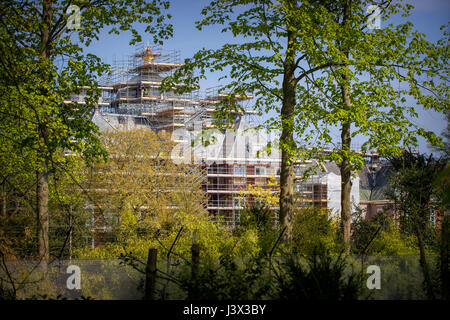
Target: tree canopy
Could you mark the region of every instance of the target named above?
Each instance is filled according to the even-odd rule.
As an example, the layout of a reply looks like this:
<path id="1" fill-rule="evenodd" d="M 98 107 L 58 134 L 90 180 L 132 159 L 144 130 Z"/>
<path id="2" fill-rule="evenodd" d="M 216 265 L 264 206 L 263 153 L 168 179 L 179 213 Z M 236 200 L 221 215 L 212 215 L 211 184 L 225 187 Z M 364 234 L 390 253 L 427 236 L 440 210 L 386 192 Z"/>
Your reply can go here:
<path id="1" fill-rule="evenodd" d="M 417 137 L 422 136 L 435 145 L 440 143 L 439 137 L 415 124 L 414 118 L 418 118 L 417 105 L 440 112 L 448 111 L 448 54 L 447 33 L 436 43 L 427 41 L 425 35 L 415 30 L 411 22 L 396 24 L 386 22 L 396 15 L 408 16 L 413 6 L 407 3 L 385 1 L 377 4 L 381 12 L 382 28 L 369 30 L 367 8 L 373 1 L 297 1 L 291 0 L 269 1 L 228 0 L 210 2 L 202 11 L 203 18 L 196 23 L 199 30 L 212 25 L 223 26 L 221 31 L 231 33 L 236 40 L 217 49 L 202 48 L 166 81 L 167 86 L 179 81 L 186 84 L 180 91 L 193 89 L 208 71 L 226 71 L 221 79 L 228 79 L 225 88 L 231 91 L 230 98 L 235 95 L 255 95 L 255 110 L 271 116 L 260 127 L 281 130 L 280 145 L 282 152 L 280 207 L 280 219 L 283 224 L 290 224 L 290 213 L 293 207 L 293 160 L 313 157 L 322 161 L 333 160 L 340 164 L 342 181 L 341 208 L 345 242 L 349 246 L 351 208 L 350 203 L 351 174 L 362 167 L 364 160 L 362 155 L 352 148 L 352 138 L 360 134 L 367 139 L 361 147 L 362 152 L 376 148 L 382 156 L 399 155 L 404 146 L 417 145 Z M 229 103 L 225 99 L 216 112 L 218 119 L 232 120 L 232 113 L 240 107 Z M 341 139 L 337 141 L 333 137 L 333 128 L 341 131 Z M 324 148 L 332 149 L 332 153 L 323 153 Z"/>

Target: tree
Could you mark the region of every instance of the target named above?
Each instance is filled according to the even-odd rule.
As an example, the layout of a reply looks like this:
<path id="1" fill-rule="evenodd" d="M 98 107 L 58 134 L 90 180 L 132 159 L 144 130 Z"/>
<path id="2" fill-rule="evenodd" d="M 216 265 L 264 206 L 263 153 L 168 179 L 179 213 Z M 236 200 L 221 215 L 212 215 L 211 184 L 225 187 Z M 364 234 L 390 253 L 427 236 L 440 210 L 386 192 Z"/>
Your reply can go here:
<path id="1" fill-rule="evenodd" d="M 396 171 L 390 179 L 390 188 L 386 195 L 394 201 L 394 208 L 400 216 L 400 221 L 403 231 L 415 235 L 417 240 L 420 256 L 420 263 L 424 277 L 424 284 L 428 298 L 434 299 L 435 295 L 433 288 L 430 271 L 426 259 L 426 244 L 430 234 L 434 234 L 430 220 L 430 215 L 439 210 L 441 200 L 440 195 L 433 186 L 437 176 L 445 167 L 447 162 L 444 158 L 436 159 L 431 155 L 417 154 L 405 151 L 402 157 L 392 157 L 390 161 L 395 171 Z"/>
<path id="2" fill-rule="evenodd" d="M 440 235 L 440 243 L 439 258 L 437 262 L 438 265 L 436 269 L 437 269 L 439 283 L 438 287 L 441 298 L 445 300 L 450 300 L 450 216 L 446 215 L 442 217 Z"/>
<path id="3" fill-rule="evenodd" d="M 49 181 L 49 210 L 51 213 L 51 219 L 49 222 L 49 253 L 59 259 L 64 258 L 72 259 L 73 255 L 74 249 L 86 246 L 86 240 L 90 238 L 92 230 L 92 213 L 88 205 L 90 196 L 87 191 L 83 187 L 83 183 L 86 178 L 86 165 L 81 157 L 76 155 L 66 155 L 64 164 L 66 170 L 55 170 Z"/>
<path id="4" fill-rule="evenodd" d="M 162 12 L 169 7 L 168 1 L 156 0 L 150 2 L 140 1 L 69 1 L 8 1 L 0 3 L 1 26 L 0 67 L 1 77 L 7 85 L 2 112 L 15 119 L 21 119 L 20 128 L 26 128 L 24 136 L 16 137 L 12 126 L 2 125 L 1 133 L 5 137 L 25 149 L 33 150 L 36 154 L 37 196 L 36 212 L 37 222 L 38 255 L 44 262 L 49 258 L 48 237 L 49 214 L 48 210 L 49 192 L 49 172 L 55 168 L 64 169 L 64 157 L 60 157 L 60 148 L 83 155 L 87 162 L 100 155 L 105 156 L 98 139 L 96 126 L 91 122 L 89 116 L 99 96 L 97 78 L 107 71 L 107 66 L 97 57 L 91 54 L 84 54 L 81 45 L 89 45 L 94 39 L 98 40 L 99 33 L 104 27 L 111 26 L 109 33 L 130 30 L 132 34 L 131 45 L 142 38 L 132 24 L 136 22 L 147 24 L 145 31 L 154 34 L 155 43 L 171 35 L 173 29 L 165 23 L 166 15 Z M 63 99 L 73 93 L 79 93 L 82 86 L 89 88 L 84 105 L 65 104 Z M 76 33 L 80 44 L 72 41 L 74 35 L 72 30 L 77 21 L 77 12 L 81 14 L 79 29 Z"/>
<path id="5" fill-rule="evenodd" d="M 401 145 L 417 144 L 417 134 L 436 145 L 440 141 L 434 134 L 414 125 L 410 118 L 418 117 L 414 104 L 406 102 L 408 96 L 426 108 L 441 111 L 448 109 L 448 91 L 445 83 L 446 47 L 443 41 L 434 44 L 425 40 L 424 35 L 413 30 L 410 22 L 395 26 L 391 24 L 378 30 L 368 30 L 366 9 L 373 1 L 297 1 L 291 0 L 269 1 L 230 0 L 226 1 L 212 1 L 202 12 L 204 18 L 196 24 L 200 30 L 209 25 L 224 25 L 222 32 L 230 32 L 238 39 L 238 43 L 227 44 L 216 50 L 201 49 L 166 83 L 183 82 L 188 86 L 179 90 L 195 87 L 199 79 L 206 77 L 206 71 L 229 71 L 221 78 L 228 78 L 230 82 L 225 89 L 231 89 L 230 100 L 235 94 L 256 96 L 255 109 L 263 113 L 275 111 L 276 115 L 265 122 L 261 127 L 281 130 L 280 146 L 282 150 L 280 205 L 280 221 L 282 225 L 291 226 L 294 197 L 293 189 L 294 181 L 293 160 L 304 157 L 336 161 L 340 164 L 341 178 L 341 219 L 346 252 L 350 253 L 351 204 L 350 200 L 351 174 L 362 166 L 364 159 L 359 153 L 351 150 L 352 137 L 359 134 L 368 137 L 361 150 L 377 149 L 383 155 L 399 154 Z M 399 12 L 407 16 L 412 6 L 385 1 L 379 4 L 383 20 Z M 233 120 L 229 115 L 238 108 L 224 100 L 217 112 L 218 119 Z M 340 142 L 333 141 L 332 127 L 341 130 Z M 394 79 L 402 83 L 407 88 L 395 88 Z M 321 152 L 331 144 L 333 153 Z M 421 76 L 427 76 L 431 78 L 420 82 Z M 194 76 L 195 69 L 200 73 Z"/>
<path id="6" fill-rule="evenodd" d="M 336 257 L 330 254 L 329 250 L 322 247 L 318 247 L 311 256 L 306 257 L 306 264 L 297 256 L 288 256 L 286 261 L 278 264 L 275 270 L 275 290 L 274 299 L 286 300 L 357 300 L 360 296 L 362 277 L 352 269 L 350 270 L 350 264 L 342 254 Z"/>
<path id="7" fill-rule="evenodd" d="M 203 177 L 202 173 L 191 165 L 174 163 L 170 157 L 174 144 L 169 139 L 146 128 L 141 129 L 123 130 L 103 133 L 102 141 L 109 155 L 109 161 L 97 163 L 89 168 L 84 186 L 90 195 L 91 204 L 96 212 L 96 227 L 105 227 L 115 234 L 115 240 L 121 243 L 136 237 L 150 237 L 159 232 L 162 236 L 167 231 L 171 231 L 177 219 L 184 216 L 205 214 L 204 206 L 205 196 L 201 188 Z"/>
<path id="8" fill-rule="evenodd" d="M 308 44 L 302 42 L 298 32 L 304 25 L 300 16 L 308 16 L 310 8 L 299 7 L 297 1 L 290 0 L 276 1 L 267 1 L 230 0 L 226 1 L 212 1 L 202 12 L 204 19 L 196 23 L 198 29 L 214 24 L 225 25 L 221 32 L 231 32 L 234 36 L 244 38 L 241 43 L 227 44 L 216 50 L 203 49 L 198 52 L 170 77 L 166 78 L 163 83 L 163 88 L 172 88 L 176 82 L 186 84 L 177 88 L 178 93 L 198 87 L 198 79 L 206 77 L 206 71 L 221 71 L 228 67 L 231 71 L 223 77 L 231 80 L 224 90 L 232 89 L 230 94 L 216 107 L 217 126 L 223 128 L 224 120 L 233 121 L 232 114 L 239 110 L 238 106 L 229 102 L 237 95 L 246 97 L 249 93 L 257 96 L 255 108 L 261 112 L 276 111 L 280 118 L 273 118 L 263 125 L 269 129 L 281 129 L 280 147 L 282 152 L 282 161 L 280 179 L 279 216 L 280 224 L 287 227 L 286 238 L 290 238 L 292 233 L 292 214 L 294 207 L 294 164 L 297 146 L 294 136 L 296 131 L 302 133 L 307 126 L 303 124 L 299 127 L 294 127 L 294 120 L 298 115 L 296 107 L 301 80 L 306 80 L 308 75 L 325 68 L 329 64 L 303 69 L 300 65 L 300 61 L 305 61 Z M 194 70 L 199 70 L 199 76 L 194 76 Z"/>
<path id="9" fill-rule="evenodd" d="M 399 155 L 403 145 L 417 145 L 417 135 L 423 136 L 433 145 L 439 144 L 440 140 L 433 132 L 428 132 L 414 124 L 410 119 L 418 116 L 413 103 L 422 104 L 424 108 L 442 112 L 448 110 L 448 96 L 446 67 L 447 55 L 444 40 L 440 40 L 436 44 L 426 41 L 424 35 L 412 29 L 412 24 L 408 22 L 395 26 L 390 24 L 378 30 L 369 31 L 365 29 L 366 21 L 366 8 L 371 3 L 362 1 L 340 1 L 337 6 L 324 5 L 323 14 L 318 18 L 331 34 L 314 40 L 314 44 L 323 53 L 320 60 L 331 61 L 330 68 L 313 81 L 313 97 L 308 105 L 314 105 L 318 108 L 313 112 L 320 120 L 313 125 L 325 131 L 321 140 L 330 141 L 331 137 L 327 131 L 327 126 L 338 126 L 341 130 L 340 151 L 328 157 L 341 163 L 341 212 L 344 230 L 344 242 L 349 253 L 350 241 L 350 218 L 351 214 L 350 199 L 351 177 L 352 171 L 360 169 L 363 162 L 362 156 L 350 150 L 352 137 L 358 134 L 366 136 L 367 140 L 362 146 L 362 150 L 377 149 L 382 156 Z M 398 12 L 407 17 L 412 6 L 408 4 L 404 6 L 386 1 L 378 5 L 384 21 Z"/>
<path id="10" fill-rule="evenodd" d="M 359 213 L 352 223 L 352 251 L 356 256 L 367 255 L 382 255 L 387 256 L 410 255 L 415 255 L 419 252 L 413 235 L 403 233 L 397 222 L 393 217 L 389 217 L 384 213 L 380 213 L 371 219 L 367 220 Z"/>
<path id="11" fill-rule="evenodd" d="M 251 234 L 235 235 L 232 231 L 213 220 L 206 210 L 206 195 L 202 189 L 206 175 L 198 166 L 173 161 L 171 157 L 175 144 L 164 134 L 155 132 L 147 128 L 140 129 L 111 131 L 103 133 L 102 140 L 108 153 L 108 161 L 96 163 L 87 168 L 82 188 L 88 191 L 89 206 L 95 211 L 95 221 L 93 226 L 100 244 L 94 248 L 84 248 L 76 250 L 76 257 L 87 259 L 116 259 L 120 256 L 129 258 L 133 261 L 137 258 L 147 258 L 148 248 L 158 248 L 159 255 L 175 260 L 187 260 L 191 255 L 191 247 L 194 240 L 201 246 L 202 261 L 218 259 L 222 254 L 234 257 L 258 255 L 257 240 Z M 167 274 L 172 269 L 168 261 Z"/>
<path id="12" fill-rule="evenodd" d="M 310 207 L 305 207 L 303 208 L 298 208 L 294 217 L 293 226 L 293 235 L 292 248 L 294 253 L 306 256 L 310 256 L 316 253 L 316 250 L 320 247 L 328 251 L 332 254 L 340 253 L 342 251 L 342 247 L 338 241 L 337 237 L 339 228 L 338 222 L 330 217 L 330 212 L 326 208 Z"/>

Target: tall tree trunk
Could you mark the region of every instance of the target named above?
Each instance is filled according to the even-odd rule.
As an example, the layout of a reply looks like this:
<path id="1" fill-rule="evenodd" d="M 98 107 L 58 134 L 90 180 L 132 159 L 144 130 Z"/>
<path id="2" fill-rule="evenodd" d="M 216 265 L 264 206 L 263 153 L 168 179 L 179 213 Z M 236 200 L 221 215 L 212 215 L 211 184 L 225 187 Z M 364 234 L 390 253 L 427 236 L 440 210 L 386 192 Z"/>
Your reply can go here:
<path id="1" fill-rule="evenodd" d="M 350 250 L 351 220 L 351 188 L 352 184 L 351 179 L 351 166 L 346 157 L 345 152 L 350 150 L 351 137 L 350 132 L 350 123 L 343 123 L 342 129 L 341 136 L 342 147 L 344 151 L 344 154 L 340 169 L 341 179 L 341 220 L 343 236 L 343 241 L 345 249 L 346 254 L 350 254 Z"/>
<path id="2" fill-rule="evenodd" d="M 296 102 L 296 86 L 297 82 L 294 73 L 296 66 L 295 58 L 296 52 L 293 46 L 296 40 L 296 36 L 294 32 L 288 31 L 288 40 L 286 57 L 283 64 L 284 69 L 283 86 L 283 99 L 281 112 L 282 130 L 280 142 L 282 151 L 280 183 L 280 202 L 279 200 L 280 211 L 279 218 L 281 226 L 286 227 L 284 235 L 285 240 L 291 239 L 292 233 L 292 217 L 294 206 L 294 164 L 291 160 L 291 152 L 295 149 L 296 145 L 294 138 L 294 114 Z M 296 2 L 294 1 L 290 4 L 295 8 Z"/>
<path id="3" fill-rule="evenodd" d="M 348 152 L 350 152 L 351 140 L 351 123 L 347 121 L 342 124 L 341 133 L 342 162 L 340 167 L 341 181 L 341 224 L 344 246 L 346 254 L 350 254 L 351 245 L 350 241 L 351 231 L 351 190 L 352 184 L 351 180 L 352 168 L 348 160 Z M 344 108 L 348 111 L 351 107 L 351 102 L 349 88 L 345 85 L 341 86 L 342 98 L 344 104 Z M 344 75 L 344 81 L 348 81 L 348 77 Z"/>
<path id="4" fill-rule="evenodd" d="M 44 115 L 42 119 L 38 119 L 39 123 L 38 132 L 41 162 L 41 172 L 38 172 L 37 195 L 37 228 L 38 254 L 41 261 L 41 269 L 47 270 L 47 263 L 49 256 L 49 239 L 48 230 L 49 222 L 48 203 L 49 197 L 48 174 L 48 128 L 47 126 L 48 116 Z M 44 63 L 47 63 L 50 58 L 51 40 L 52 6 L 52 2 L 48 0 L 44 0 L 42 10 L 43 27 L 41 32 L 40 55 Z M 42 77 L 44 83 L 49 80 L 47 65 L 43 63 Z M 45 87 L 41 90 L 44 97 L 46 96 L 48 88 Z"/>
<path id="5" fill-rule="evenodd" d="M 49 194 L 48 181 L 48 170 L 46 164 L 42 163 L 43 168 L 43 172 L 37 172 L 38 179 L 37 190 L 37 230 L 38 252 L 39 259 L 41 259 L 41 266 L 45 271 L 47 268 L 47 262 L 49 258 L 49 253 L 48 244 L 49 240 L 48 234 L 49 226 L 48 203 Z"/>
<path id="6" fill-rule="evenodd" d="M 341 137 L 342 159 L 340 170 L 341 176 L 341 224 L 343 235 L 343 241 L 346 254 L 350 254 L 351 216 L 351 185 L 352 187 L 351 176 L 352 168 L 350 163 L 348 160 L 348 155 L 350 151 L 351 141 L 351 123 L 348 119 L 342 122 Z M 343 108 L 346 110 L 351 110 L 351 105 L 349 77 L 345 72 L 342 77 L 343 82 L 340 86 L 342 96 Z M 348 22 L 350 17 L 352 1 L 350 0 L 346 0 L 344 8 L 344 13 L 342 25 L 349 28 Z M 341 49 L 347 58 L 349 57 L 349 49 L 345 43 Z M 348 71 L 348 66 L 344 66 L 343 69 L 344 72 Z"/>

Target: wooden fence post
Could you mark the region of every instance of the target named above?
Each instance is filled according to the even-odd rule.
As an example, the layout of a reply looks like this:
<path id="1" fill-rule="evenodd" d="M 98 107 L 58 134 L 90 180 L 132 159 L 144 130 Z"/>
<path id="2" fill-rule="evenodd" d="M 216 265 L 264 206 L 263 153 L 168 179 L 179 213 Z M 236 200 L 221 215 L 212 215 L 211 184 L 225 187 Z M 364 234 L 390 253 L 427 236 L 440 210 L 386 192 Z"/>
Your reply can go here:
<path id="1" fill-rule="evenodd" d="M 147 300 L 153 300 L 155 299 L 157 268 L 157 249 L 153 248 L 150 248 L 148 254 L 148 259 L 146 267 L 145 293 L 145 295 L 144 299 Z"/>

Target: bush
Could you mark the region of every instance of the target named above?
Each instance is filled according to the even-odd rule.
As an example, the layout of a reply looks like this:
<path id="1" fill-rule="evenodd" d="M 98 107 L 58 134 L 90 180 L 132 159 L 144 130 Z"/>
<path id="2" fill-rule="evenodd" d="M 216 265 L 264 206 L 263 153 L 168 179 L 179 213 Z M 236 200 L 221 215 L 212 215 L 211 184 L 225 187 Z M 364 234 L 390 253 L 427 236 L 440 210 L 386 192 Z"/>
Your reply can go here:
<path id="1" fill-rule="evenodd" d="M 267 294 L 269 287 L 267 280 L 263 274 L 266 266 L 261 258 L 250 258 L 246 261 L 239 261 L 229 256 L 222 256 L 218 264 L 212 263 L 202 264 L 197 278 L 193 278 L 188 268 L 180 276 L 180 287 L 188 293 L 187 298 L 195 300 L 251 300 L 262 299 Z"/>
<path id="2" fill-rule="evenodd" d="M 274 268 L 275 274 L 275 294 L 274 299 L 303 300 L 355 300 L 359 297 L 361 279 L 359 274 L 348 269 L 348 264 L 341 254 L 334 258 L 324 247 L 320 247 L 314 250 L 313 254 L 307 257 L 306 264 L 294 256 L 289 257 L 286 262 L 280 263 L 278 267 Z"/>
<path id="3" fill-rule="evenodd" d="M 312 255 L 317 247 L 323 247 L 331 252 L 335 253 L 339 252 L 338 244 L 340 243 L 337 238 L 339 229 L 336 221 L 329 217 L 329 211 L 325 209 L 310 207 L 308 208 L 301 208 L 296 211 L 293 218 L 293 233 L 292 249 L 294 254 Z"/>
<path id="4" fill-rule="evenodd" d="M 358 255 L 362 254 L 375 255 L 413 255 L 418 254 L 418 249 L 413 236 L 402 233 L 400 229 L 393 220 L 392 218 L 383 213 L 376 214 L 376 216 L 369 220 L 362 218 L 362 212 L 357 212 L 352 225 L 353 233 L 351 237 L 352 243 L 352 249 L 353 253 Z"/>
<path id="5" fill-rule="evenodd" d="M 262 257 L 267 257 L 272 249 L 277 239 L 280 232 L 275 224 L 273 211 L 264 205 L 259 206 L 253 205 L 255 206 L 247 207 L 240 212 L 240 227 L 237 232 L 239 238 L 249 237 L 251 234 L 256 240 L 258 251 L 258 255 Z M 248 256 L 250 255 L 246 254 L 244 255 Z"/>

